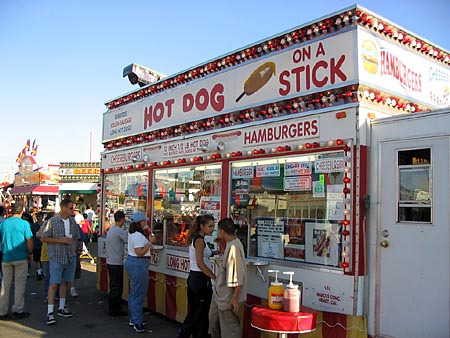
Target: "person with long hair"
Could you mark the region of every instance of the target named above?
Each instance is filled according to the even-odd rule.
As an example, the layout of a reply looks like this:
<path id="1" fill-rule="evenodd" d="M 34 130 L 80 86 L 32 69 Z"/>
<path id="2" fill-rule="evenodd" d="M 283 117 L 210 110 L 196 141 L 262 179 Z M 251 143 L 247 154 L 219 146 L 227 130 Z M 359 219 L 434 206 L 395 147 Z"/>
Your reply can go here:
<path id="1" fill-rule="evenodd" d="M 142 212 L 137 212 L 132 215 L 129 227 L 128 246 L 128 255 L 125 263 L 125 267 L 130 281 L 130 290 L 128 298 L 128 304 L 130 320 L 129 325 L 133 327 L 136 332 L 141 333 L 145 332 L 143 314 L 143 308 L 144 300 L 146 296 L 148 288 L 148 269 L 150 262 L 150 250 L 151 246 L 154 241 L 154 237 L 150 237 L 149 241 L 144 234 L 144 227 L 149 219 Z"/>
<path id="2" fill-rule="evenodd" d="M 205 338 L 209 337 L 208 331 L 209 327 L 208 315 L 212 296 L 212 288 L 211 279 L 215 280 L 216 277 L 212 270 L 211 264 L 209 259 L 212 255 L 212 251 L 205 243 L 204 236 L 208 236 L 212 235 L 215 223 L 213 215 L 205 214 L 196 217 L 191 227 L 187 238 L 187 242 L 189 246 L 190 270 L 187 282 L 188 286 L 187 294 L 188 306 L 188 312 L 177 338 L 187 338 L 191 336 L 194 338 Z"/>

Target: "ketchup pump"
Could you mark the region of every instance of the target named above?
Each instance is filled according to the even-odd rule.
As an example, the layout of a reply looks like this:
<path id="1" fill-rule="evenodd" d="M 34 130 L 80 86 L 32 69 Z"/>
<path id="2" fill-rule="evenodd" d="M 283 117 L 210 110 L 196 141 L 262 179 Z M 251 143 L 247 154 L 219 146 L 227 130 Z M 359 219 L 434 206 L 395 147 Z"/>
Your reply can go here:
<path id="1" fill-rule="evenodd" d="M 292 280 L 294 273 L 295 272 L 283 272 L 283 274 L 287 274 L 290 275 L 290 282 L 286 287 L 284 291 L 284 311 L 291 312 L 299 312 L 300 310 L 300 296 L 299 285 L 293 284 Z"/>

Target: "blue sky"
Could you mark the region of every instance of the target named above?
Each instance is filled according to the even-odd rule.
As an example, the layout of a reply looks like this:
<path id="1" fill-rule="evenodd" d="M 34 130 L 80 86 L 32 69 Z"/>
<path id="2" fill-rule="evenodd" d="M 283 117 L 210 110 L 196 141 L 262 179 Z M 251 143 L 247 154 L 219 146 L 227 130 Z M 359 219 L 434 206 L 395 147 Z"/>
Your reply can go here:
<path id="1" fill-rule="evenodd" d="M 102 115 L 105 110 L 104 102 L 135 89 L 122 75 L 123 66 L 135 62 L 169 75 L 259 40 L 305 23 L 352 5 L 356 1 L 338 0 L 295 1 L 231 0 L 221 2 L 170 0 L 163 1 L 69 0 L 1 0 L 0 5 L 0 63 L 2 67 L 0 84 L 2 149 L 0 153 L 0 182 L 10 172 L 14 173 L 17 168 L 15 160 L 28 138 L 38 144 L 37 162 L 41 166 L 70 161 L 98 161 L 103 147 L 101 143 Z M 448 12 L 450 14 L 450 0 L 391 0 L 363 1 L 359 4 L 412 32 L 450 51 Z M 89 142 L 92 132 L 92 150 Z"/>

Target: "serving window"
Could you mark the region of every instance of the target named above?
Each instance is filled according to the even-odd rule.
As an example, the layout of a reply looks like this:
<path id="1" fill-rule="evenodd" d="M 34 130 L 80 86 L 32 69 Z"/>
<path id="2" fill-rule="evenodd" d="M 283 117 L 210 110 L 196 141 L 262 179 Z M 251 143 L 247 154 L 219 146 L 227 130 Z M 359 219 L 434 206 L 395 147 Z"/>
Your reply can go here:
<path id="1" fill-rule="evenodd" d="M 222 169 L 220 164 L 216 165 L 197 166 L 159 170 L 155 170 L 154 175 L 154 198 L 153 202 L 154 210 L 154 223 L 153 227 L 156 235 L 164 230 L 164 244 L 178 246 L 185 246 L 188 233 L 191 225 L 195 217 L 200 214 L 212 214 L 217 222 L 220 216 L 221 200 Z M 212 243 L 217 234 L 214 232 L 211 238 L 206 238 L 207 242 Z"/>
<path id="2" fill-rule="evenodd" d="M 333 152 L 293 157 L 276 158 L 254 161 L 236 162 L 231 165 L 231 214 L 238 226 L 237 235 L 244 244 L 249 257 L 266 258 L 310 263 L 337 267 L 341 263 L 342 235 L 345 203 L 343 191 L 344 187 L 345 161 L 343 152 Z"/>
<path id="3" fill-rule="evenodd" d="M 105 180 L 105 213 L 103 216 L 103 224 L 105 224 L 105 229 L 108 229 L 110 225 L 114 224 L 114 212 L 121 210 L 125 213 L 127 221 L 124 228 L 127 229 L 129 222 L 129 220 L 133 213 L 140 212 L 147 214 L 148 184 L 148 172 L 134 172 L 130 173 L 108 174 Z"/>

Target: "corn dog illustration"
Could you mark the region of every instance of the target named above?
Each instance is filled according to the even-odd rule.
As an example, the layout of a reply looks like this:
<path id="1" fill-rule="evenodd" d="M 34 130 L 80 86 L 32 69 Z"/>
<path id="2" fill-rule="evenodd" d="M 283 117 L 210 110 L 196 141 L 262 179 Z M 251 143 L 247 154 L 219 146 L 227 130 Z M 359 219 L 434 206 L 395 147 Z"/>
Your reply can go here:
<path id="1" fill-rule="evenodd" d="M 257 91 L 265 85 L 276 72 L 275 62 L 266 62 L 257 68 L 247 79 L 244 84 L 244 90 L 240 96 L 236 100 L 237 103 L 244 95 L 251 95 Z"/>

